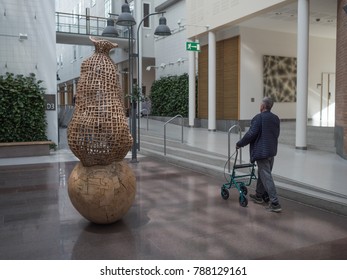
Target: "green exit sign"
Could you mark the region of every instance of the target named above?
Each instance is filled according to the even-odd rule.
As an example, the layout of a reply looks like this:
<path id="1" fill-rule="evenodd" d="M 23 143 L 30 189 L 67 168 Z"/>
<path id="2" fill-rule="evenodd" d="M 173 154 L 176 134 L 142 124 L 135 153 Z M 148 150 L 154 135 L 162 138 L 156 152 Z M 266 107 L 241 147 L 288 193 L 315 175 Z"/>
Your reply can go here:
<path id="1" fill-rule="evenodd" d="M 189 51 L 196 51 L 200 52 L 200 43 L 196 42 L 186 42 L 186 50 Z"/>

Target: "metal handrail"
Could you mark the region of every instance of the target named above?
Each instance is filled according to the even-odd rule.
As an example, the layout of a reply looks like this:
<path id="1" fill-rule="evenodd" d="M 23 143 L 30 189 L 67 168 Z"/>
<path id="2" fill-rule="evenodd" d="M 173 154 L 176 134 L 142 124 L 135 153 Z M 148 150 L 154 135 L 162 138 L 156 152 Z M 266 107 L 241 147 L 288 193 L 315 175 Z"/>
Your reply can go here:
<path id="1" fill-rule="evenodd" d="M 141 114 L 144 112 L 146 112 L 147 125 L 146 129 L 148 132 L 149 126 L 149 113 L 148 109 L 145 109 L 145 108 L 141 110 Z"/>
<path id="2" fill-rule="evenodd" d="M 242 133 L 241 128 L 239 124 L 236 124 L 234 125 L 233 126 L 229 128 L 228 133 L 228 172 L 230 173 L 231 170 L 230 165 L 231 150 L 230 147 L 230 136 L 231 132 L 235 127 L 238 128 L 239 132 L 239 137 L 240 141 L 242 137 Z M 239 161 L 240 159 L 240 164 L 242 164 L 242 151 L 240 148 L 240 156 Z"/>
<path id="3" fill-rule="evenodd" d="M 84 14 L 75 14 L 60 12 L 56 12 L 56 32 L 61 33 L 68 33 L 86 35 L 90 35 L 101 36 L 103 31 L 106 26 L 107 22 L 107 18 L 103 17 L 92 16 Z M 121 28 L 116 28 L 119 34 L 119 38 L 128 38 L 127 34 L 126 36 L 127 29 Z"/>
<path id="4" fill-rule="evenodd" d="M 77 14 L 73 14 L 60 12 L 56 12 L 56 32 L 64 32 L 81 34 L 92 35 L 101 35 L 102 32 L 106 25 L 106 18 L 87 15 Z"/>
<path id="5" fill-rule="evenodd" d="M 166 155 L 166 125 L 175 119 L 179 117 L 181 118 L 181 143 L 183 143 L 183 116 L 181 115 L 177 115 L 175 116 L 169 120 L 164 124 L 164 155 Z"/>

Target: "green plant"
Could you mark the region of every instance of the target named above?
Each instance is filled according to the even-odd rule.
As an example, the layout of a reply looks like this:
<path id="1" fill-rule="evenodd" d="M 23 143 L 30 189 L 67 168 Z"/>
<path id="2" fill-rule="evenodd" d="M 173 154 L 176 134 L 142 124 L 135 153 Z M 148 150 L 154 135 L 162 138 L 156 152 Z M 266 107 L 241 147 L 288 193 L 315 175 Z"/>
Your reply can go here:
<path id="1" fill-rule="evenodd" d="M 134 84 L 133 87 L 133 93 L 131 94 L 127 94 L 125 97 L 129 99 L 130 102 L 134 101 L 137 102 L 141 102 L 145 100 L 145 98 L 142 93 L 141 94 L 140 87 L 136 84 Z"/>
<path id="2" fill-rule="evenodd" d="M 14 142 L 37 141 L 47 141 L 46 131 L 47 123 L 45 117 L 45 112 L 44 89 L 41 85 L 42 81 L 40 80 L 36 80 L 35 74 L 31 73 L 29 76 L 15 75 L 12 73 L 6 73 L 6 75 L 0 75 L 0 142 Z"/>
<path id="3" fill-rule="evenodd" d="M 188 105 L 189 83 L 188 74 L 186 73 L 179 76 L 173 76 L 163 77 L 158 80 L 154 82 L 151 88 L 151 93 L 150 97 L 151 101 L 151 114 L 158 116 L 174 116 L 180 114 L 184 117 L 188 117 Z"/>

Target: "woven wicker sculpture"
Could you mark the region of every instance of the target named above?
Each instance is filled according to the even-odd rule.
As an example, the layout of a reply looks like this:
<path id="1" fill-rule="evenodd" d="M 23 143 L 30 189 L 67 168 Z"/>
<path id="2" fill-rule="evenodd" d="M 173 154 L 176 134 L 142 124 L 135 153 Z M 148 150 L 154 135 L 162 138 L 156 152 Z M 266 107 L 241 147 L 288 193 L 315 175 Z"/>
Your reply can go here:
<path id="1" fill-rule="evenodd" d="M 68 128 L 68 143 L 72 152 L 81 160 L 71 172 L 68 182 L 68 193 L 72 203 L 82 216 L 95 223 L 104 224 L 112 223 L 120 219 L 128 210 L 135 199 L 136 187 L 136 179 L 132 170 L 124 159 L 132 144 L 132 140 L 124 113 L 124 109 L 121 99 L 121 92 L 119 84 L 119 75 L 115 66 L 109 56 L 109 51 L 118 45 L 105 40 L 96 40 L 91 38 L 95 45 L 95 53 L 82 63 L 80 79 L 78 83 L 74 114 Z"/>
<path id="2" fill-rule="evenodd" d="M 132 140 L 124 112 L 124 108 L 121 99 L 121 92 L 119 84 L 119 75 L 116 67 L 109 56 L 109 51 L 117 46 L 117 45 L 105 40 L 98 41 L 91 38 L 95 45 L 95 53 L 89 58 L 82 63 L 80 78 L 78 84 L 74 114 L 68 128 L 68 143 L 72 152 L 79 158 L 84 166 L 103 165 L 107 165 L 115 161 L 123 160 L 132 145 Z"/>

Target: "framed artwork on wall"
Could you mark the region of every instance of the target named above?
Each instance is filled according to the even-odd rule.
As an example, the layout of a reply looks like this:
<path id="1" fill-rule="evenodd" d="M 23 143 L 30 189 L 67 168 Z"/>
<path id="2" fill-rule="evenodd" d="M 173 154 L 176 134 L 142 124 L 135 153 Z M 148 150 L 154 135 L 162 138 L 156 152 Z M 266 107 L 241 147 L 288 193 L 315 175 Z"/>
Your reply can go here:
<path id="1" fill-rule="evenodd" d="M 263 55 L 263 73 L 264 95 L 272 98 L 276 102 L 296 102 L 296 90 L 297 68 L 297 59 L 294 57 L 287 57 L 279 56 Z"/>

